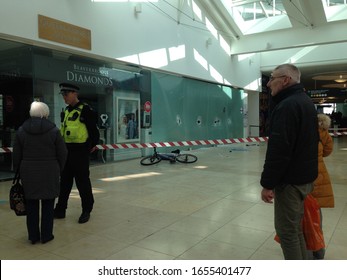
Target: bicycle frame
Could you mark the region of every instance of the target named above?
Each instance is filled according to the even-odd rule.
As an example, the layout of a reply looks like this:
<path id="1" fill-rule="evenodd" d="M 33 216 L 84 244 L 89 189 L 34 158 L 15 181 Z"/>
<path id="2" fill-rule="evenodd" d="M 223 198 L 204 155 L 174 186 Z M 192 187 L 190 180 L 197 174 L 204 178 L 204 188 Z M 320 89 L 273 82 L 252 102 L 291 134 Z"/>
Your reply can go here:
<path id="1" fill-rule="evenodd" d="M 172 163 L 175 163 L 177 161 L 183 163 L 191 163 L 195 162 L 198 158 L 194 155 L 190 154 L 183 153 L 185 154 L 181 154 L 179 149 L 176 150 L 170 153 L 158 153 L 155 146 L 154 148 L 154 152 L 151 156 L 147 156 L 141 159 L 140 163 L 143 165 L 152 165 L 158 163 L 162 160 L 169 160 L 171 164 Z"/>
<path id="2" fill-rule="evenodd" d="M 175 158 L 176 158 L 178 154 L 174 153 L 157 153 L 157 154 L 161 159 L 166 160 L 175 160 Z"/>

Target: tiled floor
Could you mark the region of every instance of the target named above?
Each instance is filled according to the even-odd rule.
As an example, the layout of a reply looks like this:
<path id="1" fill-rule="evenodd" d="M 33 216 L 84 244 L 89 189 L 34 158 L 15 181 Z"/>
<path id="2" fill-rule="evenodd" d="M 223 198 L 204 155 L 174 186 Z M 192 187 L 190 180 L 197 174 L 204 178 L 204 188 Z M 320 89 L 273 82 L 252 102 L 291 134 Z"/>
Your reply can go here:
<path id="1" fill-rule="evenodd" d="M 283 259 L 279 245 L 274 240 L 273 205 L 261 202 L 259 179 L 264 159 L 266 144 L 258 145 L 238 144 L 200 149 L 191 152 L 198 156 L 198 161 L 192 165 L 172 164 L 165 161 L 153 166 L 141 166 L 138 159 L 94 166 L 90 167 L 95 196 L 95 207 L 89 222 L 85 224 L 76 223 L 80 213 L 80 200 L 75 189 L 71 197 L 66 219 L 55 221 L 55 239 L 50 243 L 32 245 L 28 242 L 24 217 L 17 217 L 10 209 L 7 201 L 10 182 L 0 182 L 0 259 L 76 259 L 80 260 L 91 259 L 110 260 L 114 259 L 185 260 L 215 259 L 266 260 Z M 323 210 L 325 235 L 327 247 L 326 259 L 347 259 L 347 149 L 347 137 L 335 138 L 335 152 L 325 160 L 334 184 L 336 208 Z"/>

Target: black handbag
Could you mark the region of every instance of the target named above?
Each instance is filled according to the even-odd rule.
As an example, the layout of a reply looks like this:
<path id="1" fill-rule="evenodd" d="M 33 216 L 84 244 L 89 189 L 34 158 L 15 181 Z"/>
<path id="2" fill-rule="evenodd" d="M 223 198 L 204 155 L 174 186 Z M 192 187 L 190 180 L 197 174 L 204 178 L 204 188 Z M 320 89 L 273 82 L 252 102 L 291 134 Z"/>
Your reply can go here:
<path id="1" fill-rule="evenodd" d="M 14 211 L 17 216 L 25 216 L 26 214 L 26 207 L 25 203 L 26 203 L 23 186 L 22 186 L 20 182 L 19 169 L 17 169 L 13 180 L 13 184 L 10 190 L 9 196 L 10 208 Z"/>

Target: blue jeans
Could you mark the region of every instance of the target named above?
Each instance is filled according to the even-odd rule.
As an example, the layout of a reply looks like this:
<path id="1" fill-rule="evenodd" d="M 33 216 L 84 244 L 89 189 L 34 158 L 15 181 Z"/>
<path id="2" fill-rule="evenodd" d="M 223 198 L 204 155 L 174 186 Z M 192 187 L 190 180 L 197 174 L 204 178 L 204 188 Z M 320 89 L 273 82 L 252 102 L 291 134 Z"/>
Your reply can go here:
<path id="1" fill-rule="evenodd" d="M 303 260 L 307 259 L 307 254 L 306 245 L 302 229 L 302 219 L 304 212 L 304 200 L 308 193 L 310 193 L 313 189 L 313 183 L 301 185 L 285 184 L 275 188 L 275 203 L 274 207 L 275 225 L 276 232 L 280 239 L 281 246 L 285 260 Z"/>

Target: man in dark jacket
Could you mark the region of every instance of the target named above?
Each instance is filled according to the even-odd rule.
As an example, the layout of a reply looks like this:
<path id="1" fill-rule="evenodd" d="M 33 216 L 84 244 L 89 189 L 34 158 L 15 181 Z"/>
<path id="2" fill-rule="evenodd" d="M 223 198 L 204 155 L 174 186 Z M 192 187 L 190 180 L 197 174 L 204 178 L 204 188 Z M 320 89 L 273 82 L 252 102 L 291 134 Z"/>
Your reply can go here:
<path id="1" fill-rule="evenodd" d="M 61 188 L 58 202 L 55 208 L 55 218 L 65 218 L 69 197 L 73 184 L 74 179 L 81 198 L 82 209 L 82 213 L 79 218 L 78 223 L 84 223 L 88 222 L 91 212 L 93 208 L 94 200 L 90 178 L 89 163 L 89 159 L 90 153 L 94 151 L 99 139 L 99 132 L 97 126 L 97 120 L 96 115 L 88 105 L 80 101 L 78 97 L 79 88 L 74 85 L 66 83 L 61 83 L 60 86 L 62 95 L 67 106 L 61 117 L 62 124 L 61 127 L 61 132 L 68 150 L 68 158 L 61 177 Z"/>
<path id="2" fill-rule="evenodd" d="M 262 200 L 267 203 L 271 203 L 275 197 L 274 215 L 276 232 L 279 237 L 285 259 L 307 259 L 306 246 L 301 227 L 301 222 L 304 211 L 304 200 L 307 194 L 313 190 L 313 182 L 318 174 L 318 142 L 317 113 L 314 105 L 310 98 L 305 94 L 303 87 L 300 83 L 300 70 L 292 64 L 284 64 L 275 68 L 267 85 L 271 89 L 274 105 L 271 115 L 269 128 L 270 132 L 265 162 L 260 182 L 263 187 L 261 194 Z"/>

